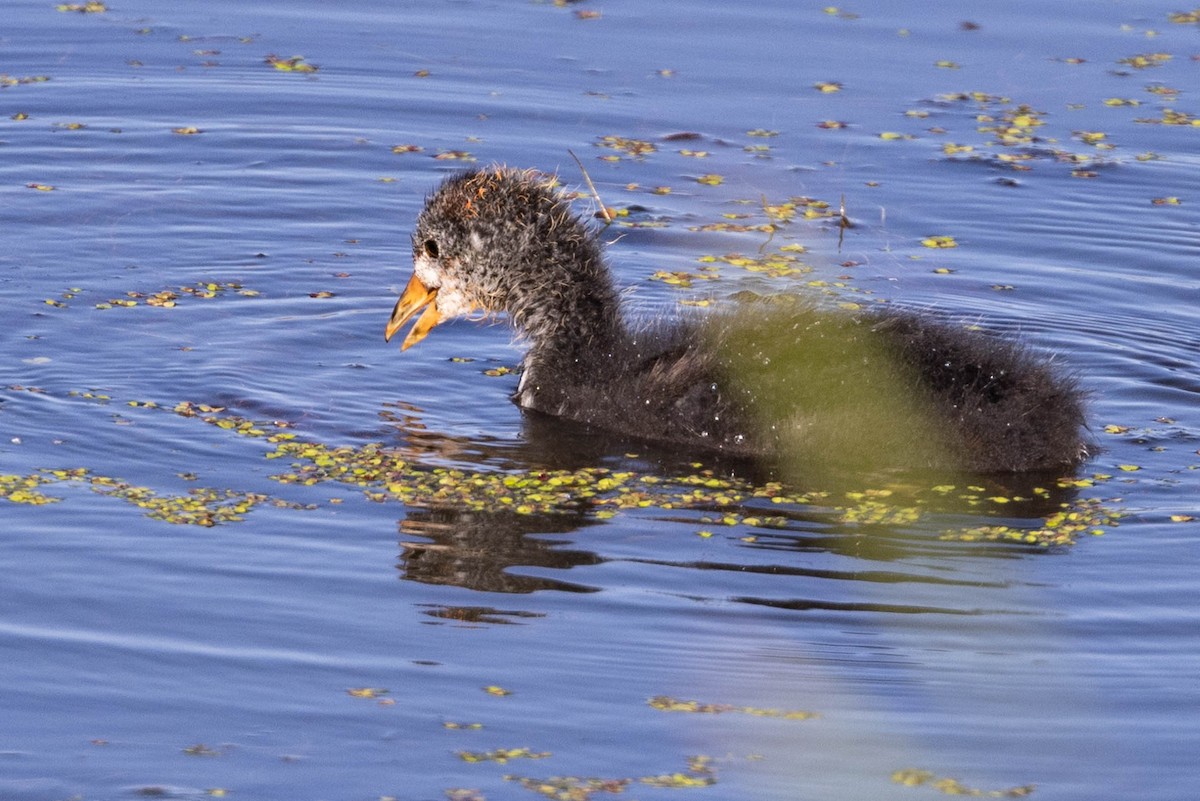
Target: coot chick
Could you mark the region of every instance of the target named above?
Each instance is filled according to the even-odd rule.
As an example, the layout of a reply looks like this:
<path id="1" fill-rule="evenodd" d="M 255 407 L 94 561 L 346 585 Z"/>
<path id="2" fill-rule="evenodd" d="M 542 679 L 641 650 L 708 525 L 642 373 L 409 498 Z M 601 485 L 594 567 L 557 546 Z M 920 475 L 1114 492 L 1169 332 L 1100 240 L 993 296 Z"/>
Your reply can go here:
<path id="1" fill-rule="evenodd" d="M 568 200 L 538 172 L 492 167 L 451 175 L 428 199 L 412 233 L 414 271 L 386 326 L 386 339 L 419 313 L 401 348 L 410 348 L 442 320 L 468 315 L 505 313 L 528 347 L 514 401 L 524 409 L 577 421 L 630 437 L 735 456 L 779 460 L 803 467 L 816 463 L 863 468 L 935 468 L 987 473 L 1066 469 L 1087 456 L 1081 394 L 1072 378 L 1061 375 L 1047 359 L 1007 340 L 924 315 L 892 310 L 851 313 L 822 311 L 800 302 L 755 303 L 728 312 L 639 326 L 626 322 L 596 234 L 572 213 Z"/>

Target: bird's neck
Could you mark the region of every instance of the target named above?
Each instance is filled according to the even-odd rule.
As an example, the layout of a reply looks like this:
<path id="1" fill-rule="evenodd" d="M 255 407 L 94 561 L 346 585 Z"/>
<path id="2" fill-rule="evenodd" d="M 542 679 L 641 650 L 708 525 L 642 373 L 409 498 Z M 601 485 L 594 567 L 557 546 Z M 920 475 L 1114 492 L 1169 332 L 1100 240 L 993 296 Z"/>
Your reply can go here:
<path id="1" fill-rule="evenodd" d="M 596 259 L 580 271 L 567 275 L 558 284 L 535 288 L 536 296 L 522 299 L 510 312 L 513 322 L 530 345 L 525 361 L 525 369 L 535 368 L 540 372 L 551 371 L 565 379 L 587 380 L 605 361 L 613 358 L 626 336 L 618 295 L 603 263 Z"/>
<path id="2" fill-rule="evenodd" d="M 577 303 L 563 303 L 530 313 L 521 329 L 530 344 L 526 364 L 537 363 L 565 374 L 578 372 L 584 376 L 594 370 L 598 362 L 611 358 L 625 334 L 618 303 L 614 295 L 610 303 L 598 304 L 593 299 Z"/>

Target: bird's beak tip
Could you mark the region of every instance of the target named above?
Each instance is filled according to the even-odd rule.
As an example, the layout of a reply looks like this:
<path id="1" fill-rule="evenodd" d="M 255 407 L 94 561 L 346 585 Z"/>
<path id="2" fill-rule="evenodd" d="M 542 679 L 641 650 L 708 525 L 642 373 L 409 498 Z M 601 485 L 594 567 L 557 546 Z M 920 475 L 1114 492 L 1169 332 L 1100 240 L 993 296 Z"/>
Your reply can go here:
<path id="1" fill-rule="evenodd" d="M 434 302 L 437 294 L 437 288 L 428 288 L 414 272 L 401 296 L 397 302 L 385 329 L 385 341 L 389 342 L 399 328 L 424 308 L 421 315 L 402 343 L 401 350 L 406 350 L 424 338 L 441 319 Z"/>

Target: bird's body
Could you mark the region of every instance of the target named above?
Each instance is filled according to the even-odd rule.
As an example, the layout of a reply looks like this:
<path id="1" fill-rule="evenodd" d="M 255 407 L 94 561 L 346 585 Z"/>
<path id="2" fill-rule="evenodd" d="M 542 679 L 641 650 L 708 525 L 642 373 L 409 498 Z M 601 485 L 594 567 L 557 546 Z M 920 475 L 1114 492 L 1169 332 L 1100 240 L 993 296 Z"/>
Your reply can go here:
<path id="1" fill-rule="evenodd" d="M 877 467 L 947 467 L 983 473 L 1069 468 L 1085 456 L 1082 401 L 1073 381 L 1056 373 L 1049 361 L 1009 341 L 900 310 L 853 314 L 820 311 L 802 303 L 755 304 L 736 311 L 634 328 L 622 316 L 618 295 L 595 234 L 574 216 L 567 200 L 536 173 L 496 167 L 453 175 L 429 198 L 413 232 L 414 273 L 388 324 L 387 337 L 424 309 L 403 343 L 407 349 L 440 321 L 473 312 L 504 313 L 529 345 L 514 401 L 522 408 L 647 440 L 741 456 Z"/>

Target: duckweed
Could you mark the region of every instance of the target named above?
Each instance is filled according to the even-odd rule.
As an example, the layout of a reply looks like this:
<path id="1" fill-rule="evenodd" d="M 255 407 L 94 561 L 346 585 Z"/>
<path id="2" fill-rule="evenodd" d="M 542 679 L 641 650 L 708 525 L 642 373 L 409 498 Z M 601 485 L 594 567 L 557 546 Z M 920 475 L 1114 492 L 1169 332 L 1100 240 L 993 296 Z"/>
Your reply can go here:
<path id="1" fill-rule="evenodd" d="M 201 743 L 186 747 L 182 751 L 185 755 L 203 757 L 216 757 L 221 755 L 221 751 Z"/>
<path id="2" fill-rule="evenodd" d="M 1123 64 L 1138 70 L 1161 66 L 1171 59 L 1172 55 L 1168 53 L 1158 52 L 1139 54 L 1123 58 L 1117 60 L 1117 64 Z"/>
<path id="3" fill-rule="evenodd" d="M 280 483 L 313 485 L 331 480 L 362 487 L 368 498 L 377 501 L 397 500 L 413 506 L 450 506 L 480 511 L 502 504 L 521 514 L 562 512 L 584 508 L 625 509 L 653 506 L 667 508 L 738 504 L 752 497 L 775 497 L 779 491 L 778 485 L 760 488 L 702 473 L 661 481 L 656 477 L 599 467 L 522 473 L 479 472 L 412 464 L 396 451 L 375 443 L 356 447 L 348 446 L 331 447 L 318 443 L 290 440 L 277 434 L 268 438 L 276 443 L 276 449 L 266 454 L 268 459 L 293 458 L 292 470 L 271 476 Z M 266 430 L 247 420 L 210 416 L 206 422 L 250 436 L 264 436 Z"/>
<path id="4" fill-rule="evenodd" d="M 142 303 L 159 308 L 173 308 L 183 299 L 213 299 L 230 292 L 243 297 L 256 297 L 260 295 L 259 291 L 247 288 L 238 282 L 199 281 L 189 285 L 179 286 L 154 291 L 126 290 L 122 296 L 105 298 L 94 303 L 94 309 L 107 310 L 115 307 L 124 308 L 132 308 Z M 44 303 L 65 309 L 69 305 L 63 301 L 72 300 L 85 291 L 81 288 L 73 288 L 61 295 L 61 299 L 48 299 Z"/>
<path id="5" fill-rule="evenodd" d="M 114 477 L 93 474 L 85 468 L 43 470 L 29 475 L 0 475 L 0 497 L 14 503 L 37 505 L 58 502 L 60 498 L 47 495 L 40 490 L 44 486 L 60 482 L 86 483 L 95 493 L 121 499 L 142 509 L 148 517 L 174 524 L 210 527 L 224 523 L 241 521 L 247 512 L 264 503 L 295 509 L 312 508 L 272 498 L 265 494 L 199 487 L 180 495 L 160 494 L 149 487 L 135 485 Z"/>
<path id="6" fill-rule="evenodd" d="M 92 476 L 87 479 L 94 491 L 123 499 L 143 509 L 148 517 L 175 524 L 197 525 L 207 527 L 223 523 L 241 521 L 244 514 L 256 506 L 270 500 L 267 495 L 206 488 L 194 488 L 184 495 L 160 495 L 148 487 L 136 486 L 124 481 L 104 476 Z"/>
<path id="7" fill-rule="evenodd" d="M 722 255 L 708 255 L 702 256 L 697 260 L 705 265 L 720 262 L 771 278 L 778 278 L 808 275 L 814 270 L 791 252 L 781 249 L 775 252 L 759 256 L 749 256 L 739 253 L 729 253 Z"/>
<path id="8" fill-rule="evenodd" d="M 273 54 L 269 54 L 264 60 L 265 63 L 280 71 L 288 72 L 311 73 L 317 72 L 320 69 L 317 65 L 306 62 L 303 56 L 293 56 L 289 58 L 282 58 Z"/>
<path id="9" fill-rule="evenodd" d="M 57 479 L 42 473 L 38 473 L 25 476 L 0 474 L 0 497 L 13 503 L 35 505 L 59 502 L 60 498 L 45 495 L 38 488 Z"/>
<path id="10" fill-rule="evenodd" d="M 1105 131 L 1085 131 L 1063 132 L 1092 147 L 1088 152 L 1076 153 L 1063 149 L 1054 136 L 1045 132 L 1048 128 L 1048 114 L 1027 104 L 1014 103 L 1010 98 L 981 92 L 961 92 L 941 95 L 932 101 L 940 105 L 964 103 L 975 103 L 976 131 L 990 138 L 980 145 L 943 143 L 940 148 L 944 156 L 952 159 L 961 158 L 986 161 L 993 166 L 1019 171 L 1032 170 L 1031 162 L 1042 160 L 1069 164 L 1075 177 L 1095 177 L 1099 174 L 1088 167 L 1111 163 L 1116 160 L 1102 154 L 1115 149 Z M 1168 109 L 1160 119 L 1137 120 L 1141 122 L 1185 124 L 1190 117 L 1185 114 L 1174 118 Z M 1120 97 L 1103 99 L 1104 106 L 1117 107 L 1141 105 L 1135 100 Z"/>
<path id="11" fill-rule="evenodd" d="M 1135 123 L 1150 124 L 1175 125 L 1200 126 L 1200 117 L 1187 113 L 1168 108 L 1163 110 L 1161 117 L 1154 118 L 1139 118 L 1135 119 Z"/>
<path id="12" fill-rule="evenodd" d="M 105 3 L 94 0 L 84 3 L 60 4 L 55 9 L 60 12 L 71 13 L 103 13 L 108 11 Z"/>
<path id="13" fill-rule="evenodd" d="M 380 503 L 397 501 L 414 508 L 452 508 L 470 511 L 506 509 L 520 515 L 584 512 L 597 519 L 608 519 L 628 509 L 699 510 L 702 526 L 744 527 L 734 535 L 740 541 L 755 542 L 751 529 L 787 529 L 789 516 L 767 513 L 765 506 L 807 507 L 814 513 L 845 526 L 920 527 L 936 510 L 955 500 L 986 513 L 1032 500 L 1040 504 L 1050 498 L 1050 489 L 1033 488 L 1032 499 L 974 485 L 938 484 L 872 489 L 835 495 L 815 490 L 800 492 L 777 481 L 759 483 L 720 476 L 696 462 L 690 475 L 659 476 L 596 466 L 572 470 L 482 471 L 414 463 L 400 450 L 376 443 L 337 446 L 300 439 L 286 421 L 256 421 L 229 413 L 224 407 L 185 401 L 172 405 L 134 399 L 125 405 L 147 412 L 168 412 L 275 446 L 263 456 L 289 464 L 270 478 L 283 484 L 313 486 L 331 482 L 360 489 L 366 499 Z M 44 492 L 47 485 L 67 481 L 87 483 L 95 492 L 116 497 L 143 509 L 146 515 L 170 523 L 205 526 L 241 521 L 246 513 L 263 504 L 294 509 L 312 509 L 316 505 L 288 502 L 260 493 L 198 487 L 174 496 L 112 477 L 92 474 L 85 468 L 40 470 L 28 475 L 0 475 L 0 499 L 29 505 L 48 504 L 60 500 Z M 940 539 L 950 541 L 1006 541 L 1042 547 L 1071 545 L 1082 537 L 1099 535 L 1119 522 L 1121 514 L 1098 497 L 1076 499 L 1045 517 L 942 531 Z M 1089 489 L 1113 480 L 1112 474 L 1096 473 L 1059 479 L 1059 490 Z M 66 392 L 67 396 L 103 405 L 113 401 L 107 394 L 87 390 Z M 8 390 L 44 394 L 42 388 L 10 385 Z M 1124 466 L 1127 483 L 1138 474 Z"/>
<path id="14" fill-rule="evenodd" d="M 699 776 L 688 773 L 677 772 L 670 774 L 665 774 L 657 776 L 643 777 L 639 779 L 640 783 L 655 787 L 674 788 L 686 788 L 705 787 L 716 783 L 716 778 L 708 775 Z"/>
<path id="15" fill-rule="evenodd" d="M 691 288 L 695 281 L 705 280 L 709 281 L 719 279 L 720 275 L 716 267 L 701 268 L 698 272 L 674 271 L 658 270 L 650 276 L 651 280 L 659 281 L 668 285 L 680 288 Z"/>
<path id="16" fill-rule="evenodd" d="M 1035 545 L 1043 547 L 1072 545 L 1082 536 L 1099 536 L 1104 534 L 1106 527 L 1117 525 L 1121 516 L 1119 512 L 1105 506 L 1098 498 L 1078 499 L 1071 506 L 1047 517 L 1037 526 L 986 525 L 949 531 L 940 536 L 942 540 L 975 541 L 1004 541 Z"/>
<path id="17" fill-rule="evenodd" d="M 541 779 L 508 775 L 506 779 L 517 783 L 522 787 L 555 801 L 588 801 L 593 794 L 602 792 L 613 794 L 622 793 L 634 780 L 627 778 L 615 778 L 553 777 Z"/>
<path id="18" fill-rule="evenodd" d="M 809 711 L 795 710 L 790 711 L 723 704 L 702 703 L 694 700 L 681 700 L 666 696 L 656 696 L 648 699 L 647 704 L 653 708 L 661 711 L 710 714 L 733 712 L 755 716 L 797 720 L 806 720 L 819 717 L 819 713 Z"/>
<path id="19" fill-rule="evenodd" d="M 1031 784 L 996 790 L 984 790 L 968 786 L 955 779 L 937 776 L 932 771 L 912 769 L 902 769 L 894 772 L 891 777 L 893 782 L 909 787 L 926 786 L 949 795 L 997 798 L 1011 798 L 1027 796 L 1034 792 L 1036 786 Z"/>
<path id="20" fill-rule="evenodd" d="M 636 158 L 643 158 L 647 154 L 657 152 L 657 147 L 654 143 L 644 140 L 613 135 L 600 137 L 597 146 L 614 150 Z"/>
<path id="21" fill-rule="evenodd" d="M 924 514 L 916 507 L 904 507 L 896 506 L 881 501 L 865 500 L 853 506 L 846 507 L 841 511 L 840 520 L 845 523 L 855 523 L 865 525 L 886 525 L 890 526 L 915 524 Z"/>
<path id="22" fill-rule="evenodd" d="M 550 757 L 551 752 L 536 752 L 526 747 L 519 748 L 503 748 L 480 752 L 470 751 L 459 751 L 455 754 L 462 760 L 469 763 L 488 762 L 494 762 L 498 764 L 504 764 L 513 759 L 540 759 Z"/>
<path id="23" fill-rule="evenodd" d="M 587 777 L 553 777 L 542 779 L 509 775 L 504 778 L 554 801 L 588 801 L 595 793 L 621 794 L 633 784 L 640 784 L 652 787 L 680 789 L 706 787 L 716 784 L 717 780 L 710 756 L 693 756 L 688 759 L 688 767 L 686 771 L 639 777 L 611 778 Z"/>

